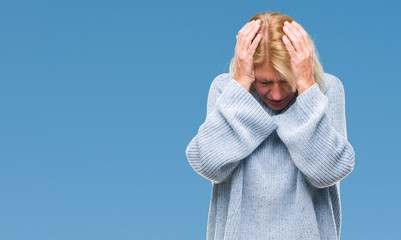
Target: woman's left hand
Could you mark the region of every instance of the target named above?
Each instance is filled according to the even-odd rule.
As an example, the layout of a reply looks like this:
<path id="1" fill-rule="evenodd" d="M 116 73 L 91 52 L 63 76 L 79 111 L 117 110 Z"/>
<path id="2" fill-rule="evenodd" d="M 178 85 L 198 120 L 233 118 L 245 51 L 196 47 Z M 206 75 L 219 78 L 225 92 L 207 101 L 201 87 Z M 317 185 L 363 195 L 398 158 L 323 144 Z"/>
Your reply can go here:
<path id="1" fill-rule="evenodd" d="M 313 75 L 313 48 L 310 42 L 308 35 L 301 25 L 294 21 L 290 23 L 286 20 L 283 27 L 284 34 L 282 39 L 288 51 L 291 58 L 291 63 L 293 72 L 299 95 L 305 91 L 309 88 L 315 83 Z"/>

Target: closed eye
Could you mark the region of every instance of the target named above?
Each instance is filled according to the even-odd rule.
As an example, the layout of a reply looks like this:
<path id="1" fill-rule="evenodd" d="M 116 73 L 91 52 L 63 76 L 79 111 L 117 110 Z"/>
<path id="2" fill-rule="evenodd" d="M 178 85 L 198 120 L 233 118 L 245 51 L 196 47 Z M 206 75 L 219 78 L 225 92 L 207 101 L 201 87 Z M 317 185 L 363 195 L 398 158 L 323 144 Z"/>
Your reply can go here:
<path id="1" fill-rule="evenodd" d="M 265 85 L 274 83 L 271 81 L 267 82 L 260 82 L 260 83 Z M 288 84 L 288 82 L 284 80 L 280 81 L 280 84 Z"/>

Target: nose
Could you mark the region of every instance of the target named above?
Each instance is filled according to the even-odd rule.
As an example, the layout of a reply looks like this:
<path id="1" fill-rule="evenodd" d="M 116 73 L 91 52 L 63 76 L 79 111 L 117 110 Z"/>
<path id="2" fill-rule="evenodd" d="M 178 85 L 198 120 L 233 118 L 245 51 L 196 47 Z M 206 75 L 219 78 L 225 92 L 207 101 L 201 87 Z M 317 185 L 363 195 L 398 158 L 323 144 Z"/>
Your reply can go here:
<path id="1" fill-rule="evenodd" d="M 283 96 L 283 90 L 279 83 L 274 83 L 271 88 L 270 91 L 270 96 L 271 100 L 277 100 L 275 101 L 282 100 Z"/>

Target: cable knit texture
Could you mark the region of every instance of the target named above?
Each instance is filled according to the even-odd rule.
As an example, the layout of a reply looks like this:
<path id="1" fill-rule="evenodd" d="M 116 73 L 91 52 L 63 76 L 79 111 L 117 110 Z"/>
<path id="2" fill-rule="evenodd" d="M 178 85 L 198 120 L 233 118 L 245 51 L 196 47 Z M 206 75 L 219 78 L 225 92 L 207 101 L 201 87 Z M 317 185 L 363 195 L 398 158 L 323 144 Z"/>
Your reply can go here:
<path id="1" fill-rule="evenodd" d="M 340 239 L 341 221 L 340 181 L 350 174 L 354 167 L 355 152 L 347 139 L 345 109 L 345 97 L 343 85 L 337 77 L 327 73 L 322 74 L 325 86 L 322 91 L 316 83 L 293 100 L 283 110 L 272 110 L 258 97 L 257 93 L 250 93 L 226 73 L 219 75 L 212 81 L 208 95 L 206 119 L 186 148 L 186 155 L 190 165 L 199 175 L 211 181 L 212 187 L 207 227 L 207 240 L 307 240 L 333 240 Z"/>

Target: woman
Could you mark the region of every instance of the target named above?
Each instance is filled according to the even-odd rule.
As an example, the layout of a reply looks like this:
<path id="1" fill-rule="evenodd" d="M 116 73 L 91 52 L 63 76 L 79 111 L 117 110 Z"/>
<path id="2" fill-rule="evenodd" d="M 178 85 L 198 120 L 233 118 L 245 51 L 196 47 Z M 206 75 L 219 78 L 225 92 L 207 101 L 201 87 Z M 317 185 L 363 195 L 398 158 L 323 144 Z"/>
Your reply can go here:
<path id="1" fill-rule="evenodd" d="M 276 12 L 269 11 L 256 14 L 249 21 L 238 33 L 235 54 L 230 66 L 230 73 L 219 74 L 211 84 L 207 105 L 207 117 L 187 147 L 186 155 L 191 166 L 199 174 L 212 182 L 212 193 L 209 211 L 207 230 L 207 239 L 309 239 L 340 239 L 341 221 L 340 181 L 350 174 L 354 167 L 355 152 L 347 139 L 345 116 L 345 98 L 343 85 L 339 79 L 332 75 L 324 72 L 319 62 L 313 42 L 303 28 L 289 16 Z"/>

